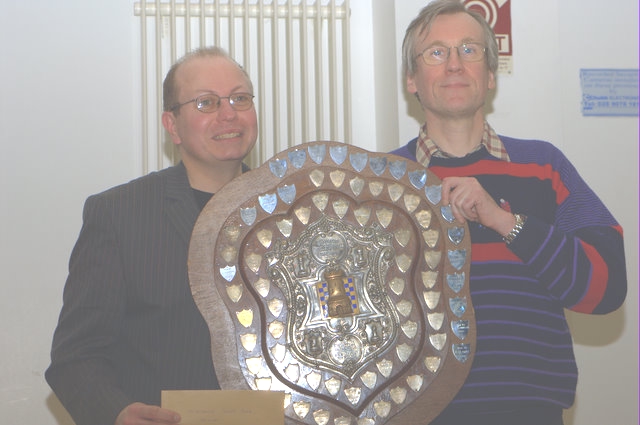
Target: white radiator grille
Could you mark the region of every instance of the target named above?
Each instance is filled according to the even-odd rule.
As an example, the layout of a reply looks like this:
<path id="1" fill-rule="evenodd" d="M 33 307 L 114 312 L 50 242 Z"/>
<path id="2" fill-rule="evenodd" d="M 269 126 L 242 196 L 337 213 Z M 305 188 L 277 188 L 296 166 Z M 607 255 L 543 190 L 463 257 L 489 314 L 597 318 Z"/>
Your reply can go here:
<path id="1" fill-rule="evenodd" d="M 172 63 L 186 52 L 201 46 L 216 45 L 224 48 L 247 70 L 253 81 L 260 128 L 258 142 L 248 161 L 253 168 L 276 153 L 293 145 L 314 140 L 330 140 L 351 142 L 349 0 L 251 0 L 236 1 L 204 0 L 180 2 L 174 0 L 136 1 L 133 13 L 140 18 L 140 60 L 142 103 L 142 173 L 162 168 L 177 161 L 176 151 L 166 137 L 159 118 L 162 112 L 162 81 Z"/>

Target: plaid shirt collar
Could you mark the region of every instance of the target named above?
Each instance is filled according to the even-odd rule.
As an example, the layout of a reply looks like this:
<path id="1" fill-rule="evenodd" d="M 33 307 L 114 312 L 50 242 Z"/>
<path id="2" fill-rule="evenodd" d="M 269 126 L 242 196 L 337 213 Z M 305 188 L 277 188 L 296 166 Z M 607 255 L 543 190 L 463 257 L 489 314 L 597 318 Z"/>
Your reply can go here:
<path id="1" fill-rule="evenodd" d="M 430 139 L 427 133 L 427 125 L 425 123 L 420 130 L 416 148 L 416 155 L 417 161 L 424 166 L 428 167 L 432 157 L 450 157 L 450 155 L 440 149 L 434 141 Z M 483 135 L 481 142 L 475 150 L 479 149 L 484 145 L 489 154 L 503 161 L 511 161 L 501 140 L 489 124 L 485 120 Z"/>

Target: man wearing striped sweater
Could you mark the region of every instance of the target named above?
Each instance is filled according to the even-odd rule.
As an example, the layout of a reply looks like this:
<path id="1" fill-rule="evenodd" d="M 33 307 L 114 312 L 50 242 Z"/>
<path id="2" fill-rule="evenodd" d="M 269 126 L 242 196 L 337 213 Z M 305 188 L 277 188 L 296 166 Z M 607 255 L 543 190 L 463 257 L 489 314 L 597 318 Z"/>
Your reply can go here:
<path id="1" fill-rule="evenodd" d="M 416 96 L 424 110 L 425 122 L 418 137 L 393 153 L 421 162 L 442 179 L 442 204 L 450 204 L 456 219 L 469 225 L 472 244 L 470 287 L 477 320 L 477 348 L 473 365 L 464 386 L 450 405 L 432 424 L 443 425 L 473 424 L 478 425 L 562 425 L 562 411 L 573 404 L 577 380 L 577 368 L 564 309 L 593 314 L 610 313 L 621 305 L 626 295 L 626 275 L 622 231 L 620 226 L 562 153 L 550 143 L 498 136 L 485 119 L 483 108 L 488 91 L 494 89 L 498 60 L 498 51 L 493 31 L 483 18 L 466 9 L 459 0 L 436 0 L 424 8 L 407 29 L 403 45 L 403 66 L 408 91 Z"/>

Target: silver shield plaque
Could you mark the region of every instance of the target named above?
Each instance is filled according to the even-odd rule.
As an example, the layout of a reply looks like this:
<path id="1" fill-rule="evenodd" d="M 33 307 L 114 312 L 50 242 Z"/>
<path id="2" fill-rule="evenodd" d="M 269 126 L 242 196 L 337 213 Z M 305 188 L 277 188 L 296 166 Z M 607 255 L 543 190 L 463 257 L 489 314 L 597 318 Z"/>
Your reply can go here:
<path id="1" fill-rule="evenodd" d="M 419 164 L 392 155 L 378 154 L 335 142 L 312 142 L 282 152 L 257 169 L 242 175 L 219 191 L 205 207 L 194 228 L 189 253 L 189 275 L 193 297 L 209 327 L 212 339 L 212 360 L 222 389 L 281 391 L 285 394 L 284 412 L 287 424 L 401 425 L 430 423 L 456 394 L 470 370 L 476 342 L 475 318 L 469 290 L 470 243 L 467 225 L 457 222 L 440 202 L 440 179 Z"/>

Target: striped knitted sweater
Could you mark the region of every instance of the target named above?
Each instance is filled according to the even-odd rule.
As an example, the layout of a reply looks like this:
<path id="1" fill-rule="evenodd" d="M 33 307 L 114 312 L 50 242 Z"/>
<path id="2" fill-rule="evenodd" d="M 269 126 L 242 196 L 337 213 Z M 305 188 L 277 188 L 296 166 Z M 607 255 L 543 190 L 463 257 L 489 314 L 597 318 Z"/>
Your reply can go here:
<path id="1" fill-rule="evenodd" d="M 507 247 L 499 234 L 476 223 L 469 223 L 472 246 L 470 289 L 476 315 L 477 347 L 474 362 L 467 380 L 449 408 L 468 411 L 503 411 L 514 405 L 541 405 L 567 407 L 573 404 L 577 380 L 577 370 L 570 333 L 564 314 L 564 309 L 593 314 L 603 314 L 616 310 L 626 297 L 626 271 L 621 227 L 563 154 L 549 142 L 520 140 L 500 136 L 512 162 L 502 161 L 492 156 L 483 148 L 462 158 L 431 158 L 429 169 L 441 178 L 449 176 L 474 176 L 500 206 L 508 210 L 528 216 L 525 226 L 515 240 Z M 391 153 L 415 160 L 417 138 Z"/>

